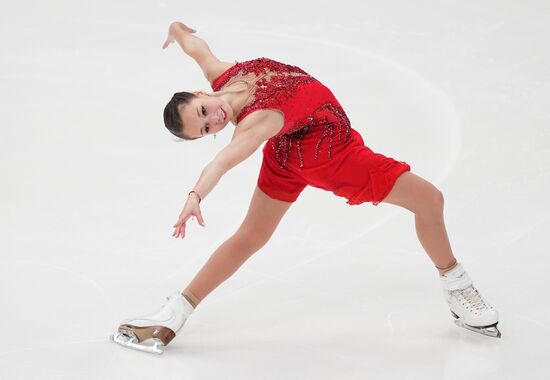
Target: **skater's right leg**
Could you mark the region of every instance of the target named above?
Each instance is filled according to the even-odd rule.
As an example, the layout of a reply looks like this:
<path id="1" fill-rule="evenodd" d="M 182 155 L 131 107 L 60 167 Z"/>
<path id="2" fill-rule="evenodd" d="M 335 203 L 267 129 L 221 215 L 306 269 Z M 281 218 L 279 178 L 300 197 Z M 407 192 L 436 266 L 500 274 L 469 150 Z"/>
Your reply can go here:
<path id="1" fill-rule="evenodd" d="M 256 186 L 246 217 L 236 233 L 218 247 L 194 278 L 182 292 L 183 296 L 195 307 L 211 292 L 233 274 L 246 260 L 267 243 L 284 215 L 293 203 L 278 200 L 271 198 Z"/>
<path id="2" fill-rule="evenodd" d="M 164 347 L 173 339 L 197 306 L 211 291 L 228 278 L 255 252 L 261 248 L 270 238 L 285 213 L 292 203 L 276 200 L 269 197 L 256 186 L 248 212 L 242 224 L 236 233 L 218 248 L 188 286 L 181 293 L 177 291 L 167 298 L 167 302 L 159 310 L 152 314 L 127 320 L 119 325 L 118 331 L 111 336 L 111 340 L 126 347 L 157 354 L 162 354 Z"/>

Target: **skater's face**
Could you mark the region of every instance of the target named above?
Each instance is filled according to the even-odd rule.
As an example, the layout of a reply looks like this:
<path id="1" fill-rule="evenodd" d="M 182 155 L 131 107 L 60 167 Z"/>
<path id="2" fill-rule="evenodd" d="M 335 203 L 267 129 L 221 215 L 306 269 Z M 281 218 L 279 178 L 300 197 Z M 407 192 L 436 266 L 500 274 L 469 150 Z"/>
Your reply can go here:
<path id="1" fill-rule="evenodd" d="M 231 107 L 219 97 L 215 96 L 210 96 L 203 92 L 195 92 L 196 98 L 193 98 L 191 102 L 185 105 L 182 104 L 179 108 L 180 116 L 184 126 L 183 134 L 188 138 L 202 137 L 219 132 L 226 126 L 233 116 Z"/>

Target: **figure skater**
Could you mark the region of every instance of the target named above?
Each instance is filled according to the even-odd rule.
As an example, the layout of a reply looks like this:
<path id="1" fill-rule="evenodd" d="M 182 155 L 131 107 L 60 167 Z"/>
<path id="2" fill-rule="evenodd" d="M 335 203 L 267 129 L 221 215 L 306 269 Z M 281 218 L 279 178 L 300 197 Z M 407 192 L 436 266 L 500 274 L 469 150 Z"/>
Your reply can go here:
<path id="1" fill-rule="evenodd" d="M 150 315 L 124 321 L 111 337 L 114 342 L 147 352 L 161 353 L 202 300 L 230 276 L 249 258 L 267 243 L 285 213 L 307 185 L 333 192 L 337 196 L 346 198 L 349 206 L 371 201 L 374 206 L 384 202 L 403 207 L 414 213 L 418 239 L 439 273 L 445 297 L 457 325 L 489 336 L 500 337 L 497 311 L 478 292 L 467 273 L 452 253 L 444 222 L 444 199 L 442 193 L 431 183 L 412 173 L 409 164 L 374 152 L 365 145 L 360 134 L 352 128 L 346 114 L 332 92 L 318 80 L 298 67 L 263 57 L 241 62 L 223 62 L 213 55 L 205 41 L 193 35 L 196 31 L 179 22 L 172 22 L 163 49 L 176 40 L 184 52 L 197 62 L 214 92 L 176 92 L 164 109 L 164 123 L 171 133 L 184 140 L 196 140 L 221 132 L 230 122 L 235 125 L 231 142 L 205 166 L 195 186 L 191 191 L 174 227 L 173 238 L 185 238 L 187 220 L 195 216 L 201 225 L 206 226 L 199 206 L 225 173 L 250 156 L 263 144 L 263 158 L 257 182 L 246 217 L 236 232 L 215 250 L 209 259 L 183 291 L 174 291 L 159 310 Z"/>

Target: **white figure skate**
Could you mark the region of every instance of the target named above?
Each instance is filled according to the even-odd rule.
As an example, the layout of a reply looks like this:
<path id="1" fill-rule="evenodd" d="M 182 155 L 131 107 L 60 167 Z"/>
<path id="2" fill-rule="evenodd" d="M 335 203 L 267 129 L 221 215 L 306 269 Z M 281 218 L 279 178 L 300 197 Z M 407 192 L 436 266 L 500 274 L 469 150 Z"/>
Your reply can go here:
<path id="1" fill-rule="evenodd" d="M 119 327 L 117 332 L 110 337 L 112 341 L 126 347 L 151 353 L 162 354 L 165 346 L 175 337 L 177 332 L 182 328 L 188 318 L 194 310 L 193 306 L 189 302 L 181 293 L 177 291 L 170 296 L 166 298 L 167 302 L 162 306 L 160 310 L 153 314 L 124 321 Z M 144 344 L 150 340 L 151 344 Z"/>
<path id="2" fill-rule="evenodd" d="M 498 321 L 498 312 L 485 300 L 474 286 L 472 281 L 460 263 L 451 270 L 440 276 L 442 283 L 446 300 L 449 306 L 456 325 L 484 335 L 500 338 L 501 334 L 497 327 Z"/>

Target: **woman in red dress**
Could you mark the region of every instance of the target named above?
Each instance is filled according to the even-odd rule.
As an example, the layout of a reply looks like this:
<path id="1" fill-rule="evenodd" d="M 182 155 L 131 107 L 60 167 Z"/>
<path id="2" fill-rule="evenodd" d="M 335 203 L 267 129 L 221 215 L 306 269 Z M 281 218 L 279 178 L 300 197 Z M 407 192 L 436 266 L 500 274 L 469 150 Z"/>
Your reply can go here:
<path id="1" fill-rule="evenodd" d="M 164 109 L 164 122 L 170 132 L 182 139 L 192 140 L 221 132 L 231 121 L 235 126 L 232 140 L 203 170 L 174 227 L 173 237 L 185 237 L 186 222 L 194 216 L 203 227 L 204 222 L 199 205 L 226 172 L 251 155 L 263 144 L 263 159 L 255 190 L 246 216 L 237 232 L 219 247 L 185 289 L 170 296 L 167 303 L 155 314 L 125 321 L 112 337 L 114 341 L 129 347 L 159 353 L 167 345 L 201 301 L 232 274 L 254 253 L 267 243 L 284 214 L 307 185 L 323 189 L 347 199 L 347 204 L 354 205 L 370 202 L 374 205 L 384 202 L 404 207 L 414 213 L 417 236 L 439 273 L 447 302 L 458 325 L 491 336 L 499 336 L 497 312 L 479 293 L 451 250 L 444 222 L 442 193 L 431 183 L 412 173 L 409 164 L 374 152 L 365 145 L 360 134 L 353 128 L 343 109 L 331 91 L 319 81 L 298 67 L 263 57 L 236 63 L 223 62 L 214 56 L 205 42 L 192 34 L 196 32 L 178 21 L 170 25 L 164 48 L 174 41 L 199 64 L 213 91 L 209 94 L 203 91 L 175 93 Z"/>

